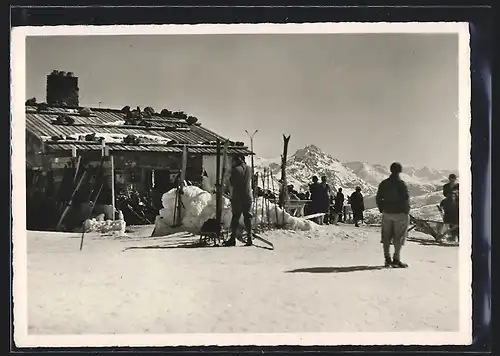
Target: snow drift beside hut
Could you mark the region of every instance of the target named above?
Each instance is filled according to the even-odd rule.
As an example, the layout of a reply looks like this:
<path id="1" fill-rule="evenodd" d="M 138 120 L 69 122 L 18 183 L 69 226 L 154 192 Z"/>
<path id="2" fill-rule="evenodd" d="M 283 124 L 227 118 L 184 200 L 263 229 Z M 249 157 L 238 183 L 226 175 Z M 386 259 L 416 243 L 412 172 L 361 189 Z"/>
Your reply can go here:
<path id="1" fill-rule="evenodd" d="M 211 218 L 215 218 L 216 206 L 216 195 L 205 191 L 195 186 L 188 186 L 184 188 L 184 192 L 181 197 L 183 207 L 181 210 L 181 219 L 183 228 L 187 231 L 195 234 L 199 233 L 204 222 Z M 273 225 L 282 225 L 284 215 L 285 228 L 295 230 L 301 230 L 305 231 L 314 229 L 317 225 L 310 221 L 305 219 L 294 217 L 285 212 L 283 216 L 283 210 L 270 202 L 267 203 L 266 199 L 259 197 L 254 203 L 254 210 L 258 211 L 253 218 L 253 222 L 254 226 L 261 223 Z M 154 236 L 161 236 L 169 234 L 174 223 L 174 213 L 176 201 L 176 189 L 173 189 L 163 195 L 162 200 L 163 207 L 156 218 Z M 232 218 L 231 207 L 229 199 L 222 197 L 222 212 L 221 219 L 224 228 L 228 229 Z M 239 223 L 243 226 L 243 218 L 242 216 Z"/>

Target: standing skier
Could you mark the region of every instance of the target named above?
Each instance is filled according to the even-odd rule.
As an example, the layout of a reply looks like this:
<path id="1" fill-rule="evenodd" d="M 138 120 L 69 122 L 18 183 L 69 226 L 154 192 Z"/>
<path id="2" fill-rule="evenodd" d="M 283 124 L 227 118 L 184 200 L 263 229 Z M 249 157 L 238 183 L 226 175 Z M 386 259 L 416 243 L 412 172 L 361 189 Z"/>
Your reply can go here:
<path id="1" fill-rule="evenodd" d="M 239 225 L 240 218 L 243 213 L 245 229 L 247 233 L 246 246 L 252 246 L 252 217 L 251 213 L 252 201 L 252 175 L 251 168 L 245 163 L 244 156 L 236 156 L 234 159 L 234 164 L 231 171 L 230 180 L 230 184 L 232 188 L 231 203 L 232 214 L 231 227 L 231 235 L 224 245 L 229 246 L 235 246 L 236 242 L 236 235 Z"/>
<path id="2" fill-rule="evenodd" d="M 409 266 L 402 262 L 400 257 L 401 249 L 405 243 L 408 231 L 410 206 L 408 189 L 406 183 L 399 177 L 402 171 L 402 167 L 400 163 L 394 162 L 390 167 L 391 176 L 383 181 L 379 185 L 376 197 L 376 203 L 379 210 L 382 214 L 382 225 L 381 229 L 382 241 L 386 267 L 394 267 L 405 268 Z M 390 254 L 390 248 L 391 242 L 394 246 L 394 254 L 392 260 Z"/>
<path id="3" fill-rule="evenodd" d="M 351 193 L 350 200 L 351 208 L 353 213 L 353 217 L 354 223 L 356 227 L 359 227 L 359 222 L 364 220 L 363 215 L 364 209 L 365 211 L 364 202 L 364 198 L 361 192 L 361 187 L 357 186 L 355 192 Z"/>

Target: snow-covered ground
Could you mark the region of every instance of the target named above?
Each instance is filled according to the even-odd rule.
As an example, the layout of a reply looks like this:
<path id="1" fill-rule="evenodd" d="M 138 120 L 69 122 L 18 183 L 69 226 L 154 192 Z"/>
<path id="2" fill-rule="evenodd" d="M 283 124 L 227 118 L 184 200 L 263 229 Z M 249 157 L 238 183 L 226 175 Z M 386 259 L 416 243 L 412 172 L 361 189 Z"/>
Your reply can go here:
<path id="1" fill-rule="evenodd" d="M 83 250 L 79 252 L 80 234 L 28 232 L 28 321 L 30 334 L 151 333 L 217 332 L 311 332 L 458 331 L 458 248 L 434 245 L 431 237 L 413 231 L 401 256 L 411 266 L 407 269 L 384 269 L 378 228 L 365 227 L 357 229 L 351 226 L 324 226 L 312 231 L 294 231 L 276 230 L 265 234 L 275 245 L 275 251 L 254 247 L 214 248 L 166 248 L 176 236 L 150 238 L 153 226 L 143 227 L 121 238 L 87 235 Z"/>

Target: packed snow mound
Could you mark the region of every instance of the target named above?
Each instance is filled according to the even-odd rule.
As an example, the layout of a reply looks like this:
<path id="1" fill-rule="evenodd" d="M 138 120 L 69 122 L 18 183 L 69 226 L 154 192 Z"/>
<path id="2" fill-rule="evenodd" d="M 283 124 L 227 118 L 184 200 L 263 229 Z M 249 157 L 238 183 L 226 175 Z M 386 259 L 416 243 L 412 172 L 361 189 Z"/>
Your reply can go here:
<path id="1" fill-rule="evenodd" d="M 95 218 L 91 219 L 87 219 L 84 224 L 84 231 L 87 233 L 92 232 L 96 232 L 104 234 L 107 233 L 121 233 L 121 234 L 125 233 L 126 225 L 125 220 L 118 220 L 114 221 L 110 220 L 100 221 Z"/>
<path id="2" fill-rule="evenodd" d="M 182 206 L 181 213 L 181 223 L 184 230 L 196 234 L 200 232 L 202 226 L 208 219 L 215 218 L 216 214 L 216 195 L 203 190 L 195 186 L 186 186 L 181 197 Z M 253 221 L 254 226 L 260 224 L 283 225 L 283 218 L 285 228 L 293 230 L 301 230 L 305 231 L 314 229 L 318 226 L 313 222 L 305 219 L 294 217 L 289 214 L 274 204 L 263 197 L 260 197 L 254 201 L 252 212 L 254 212 Z M 163 208 L 160 210 L 155 222 L 154 236 L 160 236 L 167 235 L 174 224 L 174 214 L 177 201 L 176 196 L 176 189 L 174 188 L 163 195 L 162 200 Z M 222 220 L 223 228 L 228 229 L 232 218 L 231 205 L 229 199 L 222 197 Z M 240 219 L 240 225 L 243 226 L 243 215 Z"/>

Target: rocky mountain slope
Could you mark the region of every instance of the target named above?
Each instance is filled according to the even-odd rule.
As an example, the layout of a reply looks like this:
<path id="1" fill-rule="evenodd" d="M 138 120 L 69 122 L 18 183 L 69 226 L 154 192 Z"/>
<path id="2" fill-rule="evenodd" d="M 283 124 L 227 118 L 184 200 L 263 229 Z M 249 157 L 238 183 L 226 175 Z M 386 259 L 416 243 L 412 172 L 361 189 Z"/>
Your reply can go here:
<path id="1" fill-rule="evenodd" d="M 365 181 L 352 170 L 341 162 L 329 154 L 322 151 L 314 145 L 310 145 L 298 150 L 287 159 L 287 180 L 289 184 L 293 184 L 296 190 L 306 190 L 308 185 L 311 181 L 312 176 L 315 175 L 319 178 L 324 174 L 327 178 L 328 182 L 336 188 L 341 187 L 348 192 L 352 191 L 359 185 L 365 194 L 373 194 L 377 191 L 375 186 Z M 280 158 L 270 159 L 254 158 L 255 167 L 257 172 L 262 172 L 265 168 L 271 171 L 276 180 L 281 178 Z"/>
<path id="2" fill-rule="evenodd" d="M 439 190 L 446 181 L 448 176 L 453 171 L 432 169 L 427 167 L 417 168 L 409 166 L 405 166 L 401 175 L 402 178 L 406 183 L 409 189 L 411 196 L 418 196 Z M 357 161 L 344 163 L 345 166 L 349 168 L 359 177 L 368 183 L 376 186 L 389 175 L 389 167 L 378 164 L 371 164 L 364 162 Z"/>
<path id="3" fill-rule="evenodd" d="M 289 184 L 293 184 L 296 190 L 306 189 L 313 175 L 321 176 L 326 175 L 329 182 L 337 188 L 341 187 L 347 192 L 353 191 L 356 186 L 360 186 L 364 194 L 368 196 L 375 194 L 378 184 L 389 175 L 389 167 L 379 164 L 374 164 L 358 161 L 343 163 L 329 154 L 322 151 L 315 145 L 310 145 L 298 150 L 287 159 L 287 177 Z M 402 179 L 408 184 L 410 195 L 416 197 L 438 191 L 446 181 L 448 176 L 453 171 L 432 169 L 427 167 L 419 168 L 408 166 L 403 168 Z M 255 157 L 254 161 L 257 173 L 267 169 L 271 171 L 276 181 L 281 177 L 280 164 L 280 158 L 270 159 Z"/>

